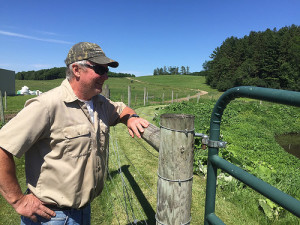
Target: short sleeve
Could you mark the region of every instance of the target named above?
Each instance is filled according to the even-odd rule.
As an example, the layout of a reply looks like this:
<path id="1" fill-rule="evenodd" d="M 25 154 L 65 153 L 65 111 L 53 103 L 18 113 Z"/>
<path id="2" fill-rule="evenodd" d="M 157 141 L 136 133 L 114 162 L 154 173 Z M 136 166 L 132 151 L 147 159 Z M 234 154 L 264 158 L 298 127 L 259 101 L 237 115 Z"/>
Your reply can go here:
<path id="1" fill-rule="evenodd" d="M 122 102 L 114 102 L 110 100 L 109 99 L 107 103 L 108 105 L 108 109 L 109 121 L 109 125 L 112 126 L 116 125 L 119 121 L 120 115 L 125 108 L 127 106 Z"/>
<path id="2" fill-rule="evenodd" d="M 49 120 L 48 113 L 45 106 L 36 98 L 28 100 L 24 108 L 17 115 L 1 128 L 0 133 L 0 147 L 4 149 L 17 157 L 21 157 L 36 141 L 43 137 L 47 131 L 49 127 Z"/>

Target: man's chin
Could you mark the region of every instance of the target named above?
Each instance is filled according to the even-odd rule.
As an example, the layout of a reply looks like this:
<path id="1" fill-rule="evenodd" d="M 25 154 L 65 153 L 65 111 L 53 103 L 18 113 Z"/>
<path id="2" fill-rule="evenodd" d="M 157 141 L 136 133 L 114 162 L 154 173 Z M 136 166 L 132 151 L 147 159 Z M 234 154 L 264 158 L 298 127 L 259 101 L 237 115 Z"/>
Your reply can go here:
<path id="1" fill-rule="evenodd" d="M 103 91 L 102 84 L 100 87 L 100 85 L 96 87 L 95 88 L 96 92 L 98 92 L 98 94 L 102 92 Z"/>

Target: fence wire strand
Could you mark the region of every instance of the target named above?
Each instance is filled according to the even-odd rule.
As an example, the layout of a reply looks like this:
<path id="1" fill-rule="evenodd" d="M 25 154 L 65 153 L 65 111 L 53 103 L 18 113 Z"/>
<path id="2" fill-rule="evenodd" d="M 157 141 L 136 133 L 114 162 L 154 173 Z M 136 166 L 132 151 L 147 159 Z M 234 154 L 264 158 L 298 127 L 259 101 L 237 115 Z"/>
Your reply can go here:
<path id="1" fill-rule="evenodd" d="M 138 141 L 139 140 L 134 139 L 141 147 L 149 153 L 156 158 L 158 158 L 158 156 L 153 154 L 152 152 L 149 152 L 151 151 L 147 149 L 143 144 Z"/>
<path id="2" fill-rule="evenodd" d="M 133 198 L 132 197 L 132 193 L 129 188 L 124 178 L 124 175 L 121 168 L 122 166 L 121 164 L 120 149 L 117 142 L 112 135 L 110 135 L 111 145 L 111 146 L 113 150 L 115 161 L 113 159 L 109 160 L 114 164 L 115 168 L 117 168 L 119 176 L 120 174 L 120 178 L 122 185 L 122 190 L 121 192 L 120 188 L 115 188 L 118 189 L 118 193 L 122 192 L 123 198 L 123 208 L 126 214 L 128 223 L 132 224 L 132 223 L 129 218 L 133 218 L 134 224 L 137 224 L 138 220 L 137 219 L 136 213 L 134 212 L 134 208 L 138 209 L 139 213 L 138 213 L 146 224 L 148 224 L 147 223 L 142 212 L 141 207 L 137 204 L 135 199 Z M 109 176 L 113 183 L 113 179 L 111 175 L 107 169 Z M 127 205 L 129 205 L 130 209 L 128 209 Z M 130 214 L 132 215 L 130 217 L 129 213 Z M 126 158 L 128 159 L 127 155 Z M 132 206 L 134 205 L 135 207 Z"/>

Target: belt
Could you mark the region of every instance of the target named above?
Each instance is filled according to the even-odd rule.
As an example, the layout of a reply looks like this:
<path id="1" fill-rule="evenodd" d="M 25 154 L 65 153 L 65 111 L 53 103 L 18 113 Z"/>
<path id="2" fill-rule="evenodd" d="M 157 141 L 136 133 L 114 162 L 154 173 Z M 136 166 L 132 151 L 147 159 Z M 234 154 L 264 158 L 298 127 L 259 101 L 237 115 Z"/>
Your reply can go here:
<path id="1" fill-rule="evenodd" d="M 52 210 L 53 211 L 64 211 L 75 210 L 79 210 L 81 209 L 77 209 L 69 207 L 60 207 L 56 205 L 48 204 L 44 204 L 44 206 Z"/>

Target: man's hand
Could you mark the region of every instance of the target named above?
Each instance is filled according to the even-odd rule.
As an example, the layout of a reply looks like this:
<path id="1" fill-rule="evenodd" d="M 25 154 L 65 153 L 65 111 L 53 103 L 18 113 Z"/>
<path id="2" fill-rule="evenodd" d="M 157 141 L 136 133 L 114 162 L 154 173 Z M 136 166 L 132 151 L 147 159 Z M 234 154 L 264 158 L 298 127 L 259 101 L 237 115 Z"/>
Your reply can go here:
<path id="1" fill-rule="evenodd" d="M 37 197 L 32 194 L 26 194 L 28 195 L 23 195 L 23 197 L 19 199 L 16 203 L 12 204 L 17 213 L 21 215 L 29 218 L 34 222 L 38 222 L 37 217 L 37 215 L 41 216 L 47 219 L 50 219 L 56 215 L 55 212 L 44 206 L 42 201 L 40 201 Z"/>
<path id="2" fill-rule="evenodd" d="M 22 191 L 19 184 L 17 180 L 16 173 L 15 165 L 13 155 L 0 147 L 0 192 L 5 199 L 6 199 L 8 203 L 12 205 L 16 212 L 23 216 L 28 217 L 35 222 L 37 222 L 36 214 L 48 219 L 55 215 L 56 213 L 42 205 L 43 203 L 36 197 L 33 194 L 23 195 Z"/>
<path id="3" fill-rule="evenodd" d="M 142 118 L 136 117 L 132 117 L 127 120 L 127 125 L 128 131 L 131 137 L 133 138 L 135 134 L 138 138 L 141 138 L 141 134 L 144 132 L 144 128 L 148 127 L 149 123 L 148 121 Z"/>
<path id="4" fill-rule="evenodd" d="M 120 116 L 120 121 L 126 125 L 127 125 L 128 131 L 131 137 L 133 138 L 135 134 L 138 138 L 141 138 L 141 133 L 145 132 L 144 131 L 144 128 L 148 127 L 149 123 L 148 121 L 142 118 L 138 117 L 134 117 L 131 115 L 136 115 L 136 112 L 132 109 L 128 107 L 125 107 Z"/>

